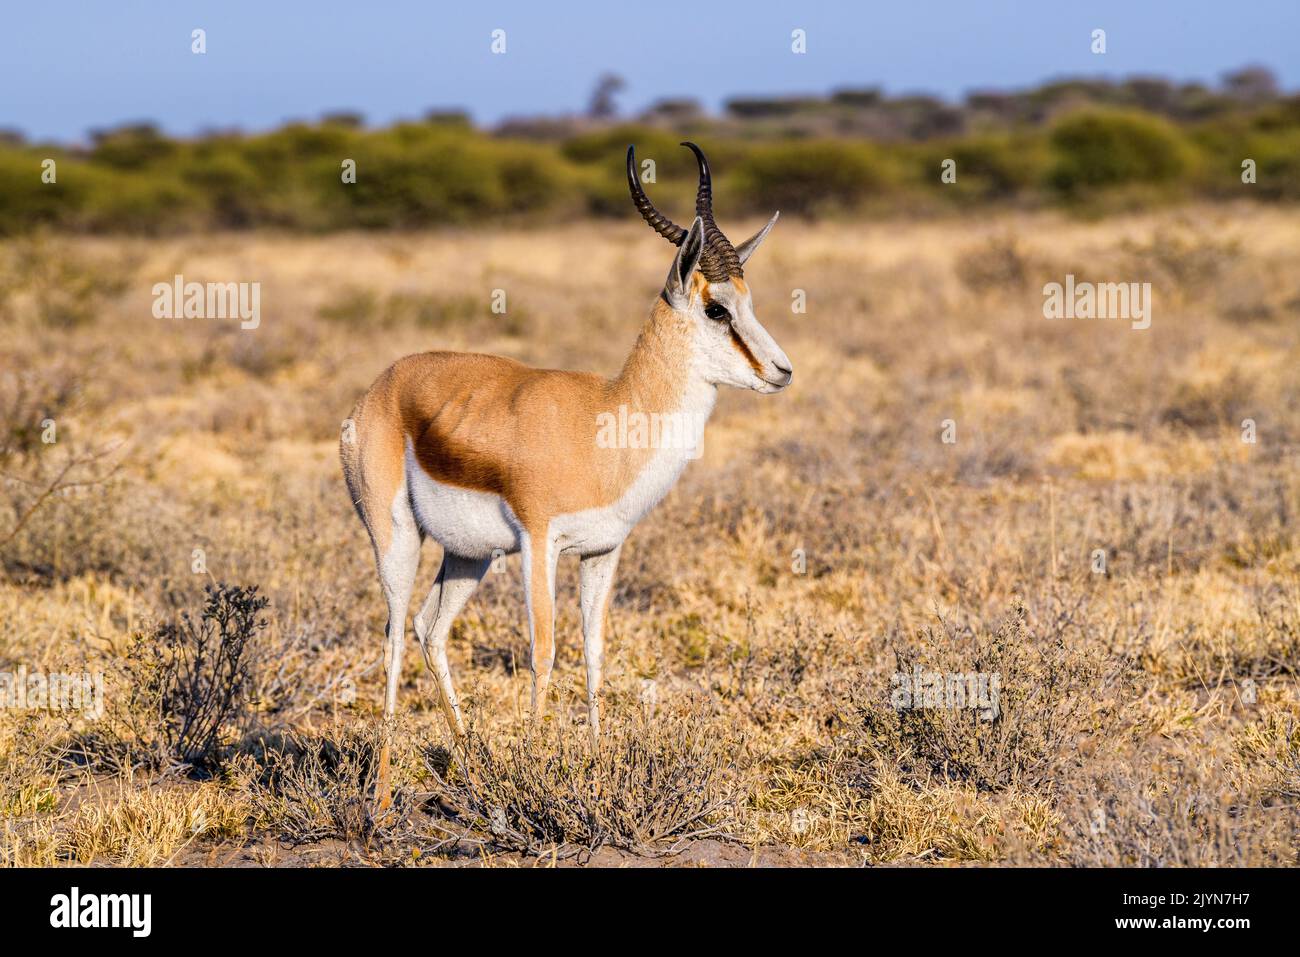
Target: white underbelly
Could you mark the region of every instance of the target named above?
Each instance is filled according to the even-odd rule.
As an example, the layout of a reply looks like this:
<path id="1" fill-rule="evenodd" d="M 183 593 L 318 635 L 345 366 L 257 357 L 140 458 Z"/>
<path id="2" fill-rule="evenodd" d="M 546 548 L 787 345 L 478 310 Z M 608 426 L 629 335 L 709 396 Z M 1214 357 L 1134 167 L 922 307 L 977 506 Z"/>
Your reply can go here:
<path id="1" fill-rule="evenodd" d="M 497 552 L 509 554 L 519 551 L 521 530 L 518 522 L 508 504 L 498 495 L 458 487 L 440 482 L 430 477 L 419 465 L 408 439 L 405 460 L 407 486 L 413 512 L 420 528 L 448 551 L 461 557 L 482 559 L 491 557 Z"/>

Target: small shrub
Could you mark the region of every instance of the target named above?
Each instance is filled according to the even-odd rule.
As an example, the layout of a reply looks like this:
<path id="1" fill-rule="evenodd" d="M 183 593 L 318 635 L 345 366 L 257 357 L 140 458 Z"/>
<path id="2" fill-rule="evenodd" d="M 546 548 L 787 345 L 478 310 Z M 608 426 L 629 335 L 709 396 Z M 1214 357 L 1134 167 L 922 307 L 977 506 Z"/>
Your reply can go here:
<path id="1" fill-rule="evenodd" d="M 1196 293 L 1205 288 L 1214 286 L 1228 268 L 1241 260 L 1241 242 L 1235 237 L 1219 238 L 1209 231 L 1162 228 L 1155 230 L 1149 241 L 1140 242 L 1129 239 L 1122 240 L 1120 246 L 1126 256 L 1125 271 L 1131 274 L 1148 275 L 1155 271 L 1163 281 L 1156 284 L 1162 288 L 1177 289 L 1181 294 Z"/>
<path id="2" fill-rule="evenodd" d="M 984 637 L 969 625 L 958 626 L 941 618 L 941 634 L 927 627 L 920 648 L 894 648 L 898 673 L 911 676 L 918 667 L 924 672 L 997 675 L 1001 681 L 995 708 L 936 706 L 893 707 L 888 690 L 858 703 L 864 746 L 878 761 L 892 764 L 916 784 L 935 778 L 965 783 L 986 791 L 1047 785 L 1059 765 L 1071 759 L 1084 735 L 1114 733 L 1115 725 L 1106 721 L 1113 706 L 1103 694 L 1120 675 L 1119 666 L 1095 654 L 1068 647 L 1064 635 L 1070 619 L 1058 616 L 1043 635 L 1033 633 L 1024 606 L 1018 603 L 995 633 Z"/>
<path id="3" fill-rule="evenodd" d="M 1061 798 L 1062 858 L 1068 866 L 1097 867 L 1224 867 L 1295 866 L 1300 845 L 1300 820 L 1294 814 L 1243 803 L 1242 796 L 1214 781 L 1206 768 L 1157 753 L 1135 754 L 1084 777 Z M 1158 775 L 1172 771 L 1178 775 L 1178 787 L 1169 787 Z"/>
<path id="4" fill-rule="evenodd" d="M 1266 779 L 1263 797 L 1267 800 L 1290 802 L 1300 801 L 1300 726 L 1295 715 L 1280 709 L 1266 710 L 1260 720 L 1246 726 L 1242 733 L 1238 746 L 1241 756 L 1252 767 L 1262 771 Z"/>
<path id="5" fill-rule="evenodd" d="M 956 261 L 955 268 L 960 279 L 966 287 L 978 293 L 994 290 L 1015 291 L 1023 289 L 1029 281 L 1034 263 L 1022 244 L 1012 235 L 991 238 L 961 254 Z"/>
<path id="6" fill-rule="evenodd" d="M 156 716 L 160 742 L 169 757 L 196 768 L 210 764 L 225 728 L 245 722 L 248 710 L 247 690 L 250 676 L 249 645 L 268 623 L 260 616 L 270 602 L 255 587 L 216 585 L 205 588 L 206 602 L 197 621 L 184 611 L 178 621 L 161 626 L 150 636 L 137 638 L 128 654 L 128 670 L 132 684 L 131 711 Z"/>
<path id="7" fill-rule="evenodd" d="M 259 768 L 253 773 L 250 788 L 256 813 L 273 826 L 288 843 L 299 844 L 331 839 L 364 844 L 381 832 L 386 822 L 375 819 L 373 798 L 384 731 L 377 723 L 370 722 L 319 735 L 289 735 L 282 743 L 268 748 L 258 761 Z M 409 803 L 407 790 L 399 785 L 395 791 L 393 808 L 401 810 Z"/>
<path id="8" fill-rule="evenodd" d="M 67 768 L 61 763 L 59 754 L 49 746 L 52 736 L 40 720 L 27 720 L 15 727 L 0 751 L 0 818 L 21 817 L 48 812 L 58 806 L 57 793 L 66 776 Z"/>
<path id="9" fill-rule="evenodd" d="M 115 564 L 131 531 L 122 523 L 114 524 L 122 485 L 115 477 L 119 463 L 116 446 L 92 447 L 82 440 L 75 418 L 83 399 L 81 378 L 58 362 L 40 371 L 30 370 L 0 376 L 0 570 L 15 580 L 29 582 L 63 578 L 67 573 Z M 111 530 L 111 543 L 104 543 L 104 531 Z"/>

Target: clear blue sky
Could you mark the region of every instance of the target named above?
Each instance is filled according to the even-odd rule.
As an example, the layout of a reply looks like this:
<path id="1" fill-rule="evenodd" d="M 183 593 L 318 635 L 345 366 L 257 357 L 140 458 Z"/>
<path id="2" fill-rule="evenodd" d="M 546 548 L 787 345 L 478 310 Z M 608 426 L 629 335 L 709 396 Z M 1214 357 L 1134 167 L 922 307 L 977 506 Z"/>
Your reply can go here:
<path id="1" fill-rule="evenodd" d="M 63 3 L 11 2 L 0 15 L 0 127 L 18 128 L 34 139 L 81 140 L 88 129 L 150 119 L 172 133 L 190 134 L 212 126 L 263 129 L 337 109 L 359 110 L 373 125 L 421 115 L 432 107 L 465 107 L 478 122 L 495 122 L 504 116 L 581 111 L 598 74 L 611 69 L 629 81 L 619 103 L 633 111 L 664 95 L 695 97 L 714 109 L 729 95 L 825 92 L 840 86 L 880 85 L 890 93 L 922 91 L 955 98 L 974 87 L 1015 89 L 1055 76 L 1157 74 L 1180 80 L 1216 81 L 1222 72 L 1252 62 L 1271 67 L 1288 90 L 1300 86 L 1300 0 L 936 0 L 932 2 L 779 0 L 741 2 L 601 0 L 496 3 L 411 0 L 73 0 Z M 1089 53 L 1089 33 L 1097 27 L 1107 30 L 1108 53 Z M 190 53 L 190 31 L 198 26 L 207 30 L 207 55 Z M 790 32 L 797 27 L 808 31 L 807 55 L 790 53 Z M 490 54 L 490 32 L 507 30 L 507 55 Z"/>

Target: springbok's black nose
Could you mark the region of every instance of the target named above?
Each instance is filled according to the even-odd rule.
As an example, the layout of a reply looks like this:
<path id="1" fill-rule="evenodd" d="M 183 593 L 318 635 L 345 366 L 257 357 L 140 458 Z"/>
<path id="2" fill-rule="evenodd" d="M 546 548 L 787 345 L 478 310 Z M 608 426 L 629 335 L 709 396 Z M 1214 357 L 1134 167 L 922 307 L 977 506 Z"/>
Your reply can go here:
<path id="1" fill-rule="evenodd" d="M 788 375 L 792 373 L 792 368 L 786 366 L 777 361 L 773 361 L 774 367 L 781 372 Z"/>

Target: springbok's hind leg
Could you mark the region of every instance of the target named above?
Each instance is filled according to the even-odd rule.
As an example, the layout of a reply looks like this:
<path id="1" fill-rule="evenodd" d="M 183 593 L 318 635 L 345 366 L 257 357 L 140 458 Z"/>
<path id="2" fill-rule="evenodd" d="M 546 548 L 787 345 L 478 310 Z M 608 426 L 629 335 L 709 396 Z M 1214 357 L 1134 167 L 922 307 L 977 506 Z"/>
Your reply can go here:
<path id="1" fill-rule="evenodd" d="M 469 559 L 446 552 L 436 580 L 414 621 L 416 637 L 420 644 L 427 665 L 437 680 L 441 702 L 450 727 L 457 736 L 464 736 L 464 726 L 447 659 L 447 643 L 454 621 L 476 589 L 490 565 L 491 559 Z"/>
<path id="2" fill-rule="evenodd" d="M 388 622 L 386 626 L 384 724 L 376 783 L 376 797 L 379 811 L 386 810 L 391 804 L 390 770 L 391 762 L 391 742 L 403 661 L 407 612 L 419 563 L 421 536 L 412 516 L 399 514 L 395 508 L 390 546 L 379 562 L 381 582 L 388 608 Z"/>

